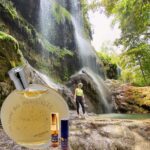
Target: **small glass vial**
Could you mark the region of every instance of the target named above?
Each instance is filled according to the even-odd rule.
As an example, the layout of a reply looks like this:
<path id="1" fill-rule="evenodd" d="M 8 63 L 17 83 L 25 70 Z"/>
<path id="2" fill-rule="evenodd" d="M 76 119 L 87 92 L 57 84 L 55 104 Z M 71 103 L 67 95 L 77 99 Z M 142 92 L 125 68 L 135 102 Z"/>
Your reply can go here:
<path id="1" fill-rule="evenodd" d="M 57 113 L 52 113 L 51 116 L 51 146 L 54 147 L 58 147 L 59 145 L 59 122 L 58 117 L 59 119 L 59 114 Z"/>
<path id="2" fill-rule="evenodd" d="M 34 149 L 40 149 L 49 146 L 50 142 L 50 137 L 51 121 L 50 116 L 52 112 L 57 112 L 59 115 L 59 119 L 58 123 L 64 117 L 68 117 L 69 115 L 69 110 L 67 104 L 61 96 L 53 89 L 49 88 L 45 86 L 36 84 L 28 85 L 24 72 L 24 68 L 22 67 L 17 67 L 9 71 L 9 75 L 12 80 L 13 80 L 16 87 L 16 90 L 15 90 L 7 97 L 2 106 L 1 111 L 1 119 L 2 125 L 5 131 L 11 139 L 12 139 L 17 143 L 23 146 Z"/>
<path id="3" fill-rule="evenodd" d="M 68 119 L 62 119 L 61 122 L 61 150 L 69 150 L 68 140 L 69 136 L 69 123 Z"/>

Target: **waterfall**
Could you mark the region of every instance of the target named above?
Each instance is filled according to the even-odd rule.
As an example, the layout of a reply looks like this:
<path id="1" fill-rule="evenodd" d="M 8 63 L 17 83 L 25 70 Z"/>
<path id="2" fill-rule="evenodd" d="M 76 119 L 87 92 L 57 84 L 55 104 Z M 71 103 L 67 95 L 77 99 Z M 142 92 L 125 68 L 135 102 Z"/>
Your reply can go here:
<path id="1" fill-rule="evenodd" d="M 81 72 L 87 73 L 92 79 L 96 86 L 95 88 L 98 90 L 98 94 L 100 98 L 102 106 L 101 106 L 103 113 L 109 113 L 111 112 L 111 108 L 113 106 L 109 104 L 107 99 L 110 95 L 110 93 L 109 93 L 107 88 L 104 82 L 104 81 L 100 76 L 100 75 L 94 72 L 89 68 L 83 68 L 82 67 Z"/>
<path id="2" fill-rule="evenodd" d="M 75 38 L 79 54 L 80 59 L 82 64 L 82 67 L 88 67 L 92 69 L 93 71 L 98 73 L 98 70 L 96 66 L 97 66 L 96 63 L 96 56 L 92 47 L 89 40 L 83 37 L 85 36 L 81 33 L 84 31 L 82 31 L 80 26 L 79 25 L 79 24 L 73 16 L 72 18 L 72 22 L 75 29 Z"/>
<path id="3" fill-rule="evenodd" d="M 107 96 L 109 93 L 102 79 L 99 75 L 100 71 L 100 66 L 98 66 L 96 53 L 95 52 L 92 46 L 91 47 L 90 39 L 87 38 L 85 34 L 82 16 L 82 12 L 80 8 L 80 4 L 81 5 L 79 0 L 72 0 L 68 1 L 64 0 L 56 0 L 63 6 L 61 7 L 65 7 L 66 6 L 66 2 L 70 4 L 71 10 L 71 15 L 72 23 L 74 27 L 75 30 L 74 35 L 75 40 L 78 51 L 79 57 L 82 67 L 86 67 L 88 72 L 97 86 L 97 88 L 99 92 L 100 101 L 102 105 L 103 110 L 106 110 L 103 112 L 110 112 L 111 110 L 111 105 L 108 103 Z M 53 4 L 54 6 L 55 1 L 51 0 L 41 0 L 40 3 L 40 13 L 39 17 L 40 27 L 40 31 L 42 34 L 44 36 L 50 41 L 51 38 L 54 38 L 55 34 L 53 34 L 56 29 L 56 25 L 54 23 L 52 16 L 52 11 L 51 11 Z M 42 74 L 39 75 L 51 86 L 55 86 L 53 87 L 57 88 L 56 85 L 53 84 L 51 80 L 50 80 Z"/>
<path id="4" fill-rule="evenodd" d="M 39 13 L 40 11 L 39 17 L 40 31 L 43 35 L 44 36 L 47 38 L 48 38 L 50 30 L 51 24 L 51 18 L 50 14 L 51 16 L 50 11 L 50 1 L 48 0 L 40 0 L 40 9 Z"/>
<path id="5" fill-rule="evenodd" d="M 71 4 L 72 21 L 75 31 L 74 35 L 76 42 L 76 43 L 78 50 L 79 55 L 81 60 L 82 66 L 83 67 L 90 68 L 86 70 L 90 75 L 97 86 L 97 88 L 99 92 L 100 101 L 102 102 L 103 106 L 105 111 L 103 111 L 107 113 L 111 112 L 111 105 L 108 103 L 107 96 L 109 93 L 108 89 L 105 86 L 103 79 L 98 74 L 98 70 L 101 68 L 98 68 L 96 59 L 96 55 L 94 51 L 92 46 L 91 45 L 90 40 L 83 34 L 85 33 L 84 30 L 82 16 L 82 12 L 80 8 L 80 1 L 78 0 L 73 0 Z"/>

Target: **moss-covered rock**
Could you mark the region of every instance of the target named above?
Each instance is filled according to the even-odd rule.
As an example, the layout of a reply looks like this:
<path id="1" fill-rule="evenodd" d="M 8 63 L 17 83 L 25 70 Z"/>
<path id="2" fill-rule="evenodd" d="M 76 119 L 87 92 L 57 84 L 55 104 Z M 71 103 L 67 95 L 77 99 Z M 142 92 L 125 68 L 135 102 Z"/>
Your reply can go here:
<path id="1" fill-rule="evenodd" d="M 21 53 L 19 49 L 18 42 L 17 43 L 16 39 L 9 35 L 3 32 L 0 32 L 0 71 L 1 69 L 0 74 L 0 81 L 1 81 L 5 80 L 6 76 L 6 74 L 10 68 L 15 67 L 19 65 L 23 65 L 24 61 Z"/>
<path id="2" fill-rule="evenodd" d="M 39 14 L 40 4 L 40 0 L 11 0 L 16 8 L 18 11 L 19 9 L 19 11 L 25 19 L 27 19 L 31 24 L 36 25 L 37 25 L 38 21 Z"/>
<path id="3" fill-rule="evenodd" d="M 8 75 L 7 73 L 11 68 L 22 65 L 24 64 L 24 60 L 21 52 L 20 52 L 17 40 L 11 36 L 3 32 L 0 32 L 0 107 L 3 101 L 10 92 L 12 91 L 13 87 L 8 77 Z"/>
<path id="4" fill-rule="evenodd" d="M 75 92 L 75 89 L 80 81 L 81 82 L 83 83 L 83 88 L 85 99 L 86 106 L 86 110 L 89 112 L 93 112 L 98 114 L 102 113 L 106 113 L 112 109 L 112 105 L 111 94 L 108 89 L 104 86 L 103 81 L 102 79 L 97 76 L 95 76 L 93 72 L 90 70 L 86 68 L 82 68 L 79 72 L 71 76 L 70 80 L 67 84 L 67 86 L 71 88 L 73 93 Z M 99 88 L 99 85 L 103 88 L 103 92 L 102 94 Z M 109 108 L 108 108 L 106 104 L 108 104 Z M 99 82 L 99 84 L 97 83 Z"/>
<path id="5" fill-rule="evenodd" d="M 113 98 L 114 110 L 116 110 L 116 112 L 125 113 L 150 113 L 150 87 L 140 87 L 132 86 L 128 84 L 123 84 L 120 82 L 116 80 L 109 80 L 105 81 L 106 84 L 112 92 L 113 94 Z"/>
<path id="6" fill-rule="evenodd" d="M 28 60 L 31 65 L 42 72 L 43 72 L 50 76 L 56 78 L 54 79 L 58 81 L 63 80 L 67 80 L 70 75 L 75 71 L 78 66 L 77 56 L 74 56 L 74 52 L 69 50 L 67 47 L 64 47 L 63 40 L 59 40 L 57 38 L 54 40 L 55 45 L 52 44 L 41 35 L 38 33 L 34 26 L 33 26 L 21 16 L 21 14 L 16 10 L 11 2 L 11 1 L 6 0 L 2 0 L 1 2 L 0 0 L 0 20 L 2 20 L 2 29 L 6 28 L 5 31 L 15 37 L 18 41 L 19 45 L 24 57 Z M 70 63 L 76 64 L 71 68 Z M 59 39 L 63 38 L 61 36 L 60 38 L 58 34 Z M 64 36 L 64 33 L 60 35 Z M 68 42 L 67 38 L 65 42 Z M 61 32 L 59 31 L 59 33 L 63 33 Z"/>

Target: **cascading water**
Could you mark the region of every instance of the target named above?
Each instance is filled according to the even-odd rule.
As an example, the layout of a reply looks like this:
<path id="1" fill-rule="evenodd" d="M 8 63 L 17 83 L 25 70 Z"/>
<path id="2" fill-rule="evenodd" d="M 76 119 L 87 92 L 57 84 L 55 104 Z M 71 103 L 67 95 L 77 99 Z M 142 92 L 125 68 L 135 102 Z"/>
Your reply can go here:
<path id="1" fill-rule="evenodd" d="M 72 21 L 75 31 L 75 38 L 79 54 L 79 56 L 81 60 L 82 66 L 84 67 L 86 66 L 92 68 L 93 71 L 94 69 L 94 72 L 97 72 L 96 63 L 96 56 L 92 47 L 90 43 L 89 39 L 85 38 L 82 18 L 82 13 L 80 8 L 80 4 L 78 0 L 75 0 L 71 2 L 71 5 Z"/>
<path id="2" fill-rule="evenodd" d="M 110 112 L 111 110 L 111 108 L 106 98 L 107 96 L 107 90 L 104 86 L 103 80 L 101 78 L 98 74 L 100 69 L 98 68 L 96 55 L 94 50 L 92 46 L 91 47 L 90 39 L 86 38 L 86 36 L 84 30 L 82 16 L 82 12 L 80 8 L 80 1 L 78 0 L 74 0 L 72 1 L 70 0 L 71 10 L 72 18 L 71 16 L 73 26 L 74 26 L 75 31 L 74 35 L 76 42 L 76 43 L 78 50 L 79 56 L 81 61 L 82 67 L 88 67 L 89 69 L 87 70 L 89 75 L 90 75 L 97 86 L 97 88 L 99 92 L 100 101 L 102 105 L 102 110 L 106 110 L 103 112 Z M 53 38 L 53 30 L 55 30 L 55 26 L 53 23 L 51 11 L 52 6 L 55 2 L 51 0 L 41 0 L 40 3 L 40 30 L 43 36 L 47 38 L 50 42 L 50 38 Z M 55 85 L 47 78 L 41 74 L 40 75 L 50 86 L 54 86 L 56 89 L 56 85 Z M 65 0 L 59 0 L 59 3 L 63 6 L 65 6 L 67 1 Z"/>
<path id="3" fill-rule="evenodd" d="M 96 59 L 96 55 L 93 49 L 89 40 L 89 39 L 86 38 L 84 34 L 85 33 L 84 30 L 82 18 L 82 12 L 81 12 L 79 0 L 75 0 L 73 1 L 72 1 L 71 5 L 72 21 L 75 31 L 74 35 L 76 40 L 76 44 L 78 48 L 78 51 L 81 61 L 83 67 L 87 67 L 90 69 L 86 70 L 90 76 L 91 76 L 93 80 L 96 84 L 99 92 L 100 101 L 102 102 L 103 106 L 102 106 L 105 111 L 103 111 L 107 113 L 111 112 L 111 106 L 108 102 L 107 97 L 106 99 L 108 91 L 105 85 L 103 80 L 98 74 L 99 67 L 98 69 Z"/>
<path id="4" fill-rule="evenodd" d="M 48 40 L 50 40 L 50 36 L 52 33 L 53 28 L 51 10 L 52 1 L 48 0 L 40 0 L 40 4 L 39 19 L 39 30 L 42 36 Z M 55 88 L 53 89 L 57 90 L 61 88 L 60 85 L 56 84 L 51 78 L 40 72 L 36 70 L 35 71 L 40 78 L 42 78 L 42 79 L 46 84 L 52 88 Z M 49 57 L 49 52 L 47 51 L 42 51 L 41 49 L 41 57 L 44 59 L 48 57 Z"/>
<path id="5" fill-rule="evenodd" d="M 51 23 L 50 8 L 50 1 L 46 0 L 40 0 L 40 12 L 39 17 L 40 31 L 43 35 L 43 37 L 44 35 L 47 39 L 50 31 Z"/>
<path id="6" fill-rule="evenodd" d="M 98 94 L 101 100 L 102 107 L 102 111 L 100 112 L 106 113 L 111 112 L 111 105 L 109 104 L 107 98 L 111 95 L 109 95 L 107 87 L 105 85 L 104 81 L 100 76 L 100 75 L 94 72 L 89 68 L 83 68 L 81 71 L 88 74 L 92 79 L 94 83 L 95 83 L 97 87 L 96 87 L 98 91 Z"/>

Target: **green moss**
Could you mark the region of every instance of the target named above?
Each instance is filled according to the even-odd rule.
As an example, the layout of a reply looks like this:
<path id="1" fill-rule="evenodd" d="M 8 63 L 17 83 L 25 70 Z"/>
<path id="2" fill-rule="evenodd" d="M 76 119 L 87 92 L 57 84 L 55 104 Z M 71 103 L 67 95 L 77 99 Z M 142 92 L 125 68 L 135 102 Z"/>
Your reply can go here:
<path id="1" fill-rule="evenodd" d="M 11 1 L 3 0 L 1 0 L 1 2 L 3 5 L 15 20 L 16 16 L 17 18 L 17 13 L 15 7 L 14 9 L 13 5 Z"/>
<path id="2" fill-rule="evenodd" d="M 18 13 L 17 12 L 11 1 L 7 0 L 1 0 L 0 3 L 0 13 L 1 17 L 5 22 L 6 20 L 8 25 L 9 24 L 15 31 L 16 32 L 20 33 L 21 32 L 22 37 L 25 38 L 25 42 L 26 41 L 33 46 L 36 42 L 35 43 L 36 39 L 36 32 L 33 26 L 31 25 Z M 31 41 L 30 39 L 35 39 Z"/>
<path id="3" fill-rule="evenodd" d="M 62 23 L 66 20 L 71 21 L 71 16 L 69 12 L 63 7 L 56 2 L 52 1 L 51 0 L 52 6 L 52 13 L 57 23 L 60 24 L 62 21 Z"/>
<path id="4" fill-rule="evenodd" d="M 8 70 L 14 67 L 19 66 L 24 64 L 24 62 L 21 52 L 20 52 L 17 40 L 11 36 L 3 32 L 0 32 L 0 71 L 1 69 L 0 74 L 0 81 L 3 81 L 6 77 L 6 73 L 7 75 Z"/>
<path id="5" fill-rule="evenodd" d="M 64 58 L 65 56 L 69 56 L 73 57 L 74 55 L 74 53 L 69 50 L 65 48 L 61 48 L 63 49 L 59 48 L 61 47 L 55 46 L 51 44 L 45 39 L 41 36 L 39 36 L 40 40 L 40 42 L 41 40 L 43 44 L 43 48 L 44 46 L 46 50 L 55 55 L 59 58 Z"/>
<path id="6" fill-rule="evenodd" d="M 10 41 L 16 44 L 14 45 L 18 47 L 18 43 L 16 39 L 9 35 L 3 32 L 0 32 L 0 40 L 9 41 Z"/>

